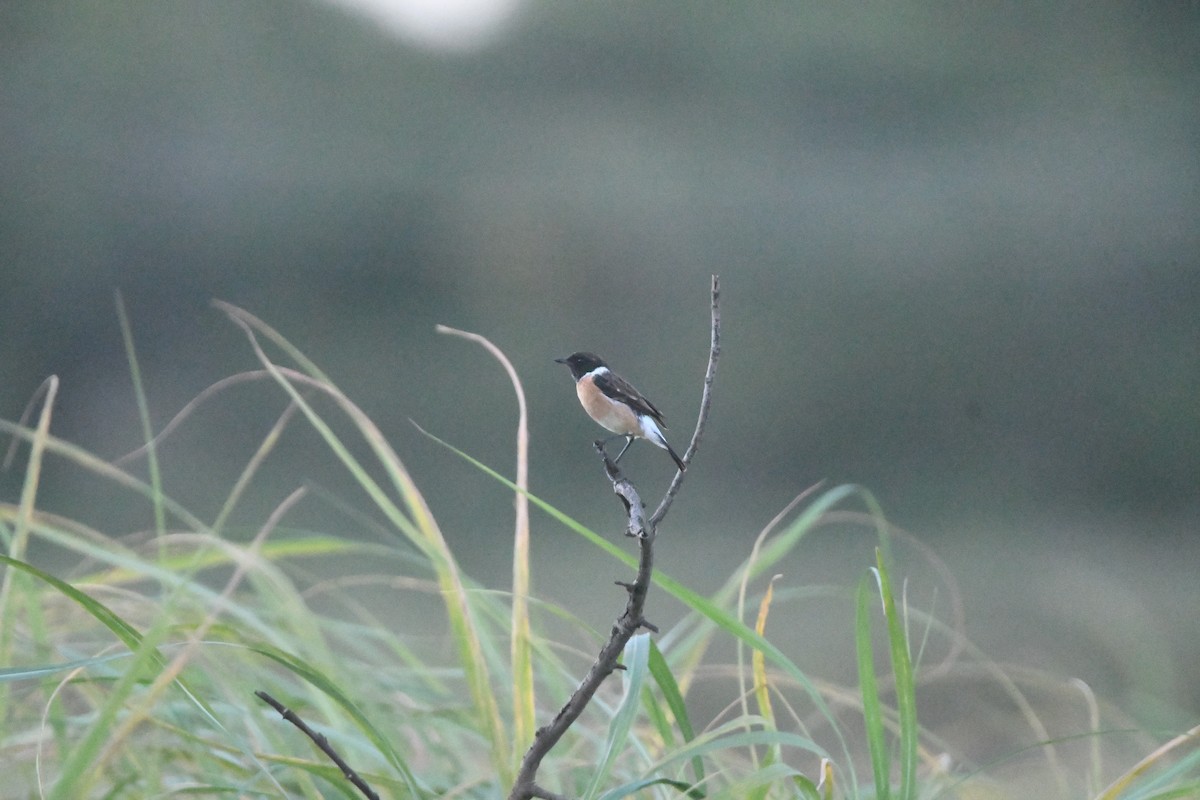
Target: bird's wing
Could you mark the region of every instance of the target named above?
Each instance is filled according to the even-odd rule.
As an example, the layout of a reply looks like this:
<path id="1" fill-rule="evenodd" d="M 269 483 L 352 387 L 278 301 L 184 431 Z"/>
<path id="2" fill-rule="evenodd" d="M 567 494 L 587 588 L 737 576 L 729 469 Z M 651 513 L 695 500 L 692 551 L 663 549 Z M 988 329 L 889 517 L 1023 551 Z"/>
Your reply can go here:
<path id="1" fill-rule="evenodd" d="M 594 377 L 594 383 L 606 396 L 625 403 L 635 410 L 639 414 L 650 416 L 662 426 L 666 427 L 662 414 L 654 405 L 637 391 L 628 381 L 610 372 L 602 372 Z"/>

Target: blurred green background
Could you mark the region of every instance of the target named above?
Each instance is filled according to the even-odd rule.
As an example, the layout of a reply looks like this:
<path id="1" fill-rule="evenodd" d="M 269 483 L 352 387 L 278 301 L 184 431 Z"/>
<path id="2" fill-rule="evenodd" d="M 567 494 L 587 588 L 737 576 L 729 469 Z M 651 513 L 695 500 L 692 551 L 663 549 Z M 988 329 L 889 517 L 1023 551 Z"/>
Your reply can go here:
<path id="1" fill-rule="evenodd" d="M 14 420 L 46 374 L 63 379 L 54 430 L 107 458 L 135 448 L 141 436 L 111 294 L 119 287 L 129 308 L 156 426 L 215 379 L 256 365 L 242 335 L 208 304 L 218 297 L 262 316 L 322 365 L 394 440 L 471 573 L 491 587 L 508 583 L 511 499 L 504 490 L 416 432 L 409 418 L 511 475 L 516 406 L 503 374 L 477 347 L 433 333 L 438 322 L 486 334 L 516 362 L 530 399 L 533 491 L 614 538 L 621 518 L 588 444 L 598 431 L 576 406 L 567 372 L 551 359 L 582 348 L 599 352 L 663 408 L 678 449 L 687 442 L 707 355 L 709 274 L 723 276 L 725 344 L 711 429 L 660 541 L 659 566 L 703 589 L 715 587 L 748 552 L 758 530 L 796 494 L 820 479 L 869 486 L 891 517 L 942 556 L 962 585 L 968 633 L 995 657 L 1081 678 L 1147 722 L 1181 725 L 1200 711 L 1200 225 L 1200 6 L 1194 3 L 561 3 L 484 0 L 421 2 L 90 3 L 17 1 L 0 5 L 0 413 Z M 283 404 L 277 390 L 241 387 L 208 406 L 162 447 L 168 491 L 210 517 Z M 543 516 L 534 516 L 535 589 L 604 627 L 620 602 L 616 569 Z M 351 502 L 362 502 L 313 436 L 298 426 L 238 517 L 255 527 L 294 485 L 308 479 Z M 50 466 L 42 504 L 119 534 L 147 529 L 151 512 L 72 468 Z M 850 582 L 871 559 L 869 533 L 821 533 L 784 572 L 789 584 Z M 849 626 L 840 617 L 788 623 L 829 671 L 850 663 Z M 648 497 L 667 485 L 670 460 L 643 443 L 623 462 Z M 356 536 L 332 503 L 312 500 L 294 522 Z M 944 610 L 946 597 L 921 578 L 913 595 Z M 16 498 L 20 470 L 0 475 L 0 497 Z"/>

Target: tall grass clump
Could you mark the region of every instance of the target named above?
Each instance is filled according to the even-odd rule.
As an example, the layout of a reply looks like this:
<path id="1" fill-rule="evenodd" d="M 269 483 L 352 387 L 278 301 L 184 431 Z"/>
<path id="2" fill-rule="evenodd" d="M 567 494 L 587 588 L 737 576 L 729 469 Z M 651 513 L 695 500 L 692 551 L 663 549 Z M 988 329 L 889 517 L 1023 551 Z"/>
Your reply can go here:
<path id="1" fill-rule="evenodd" d="M 361 797 L 360 789 L 307 737 L 254 695 L 267 692 L 312 729 L 378 796 L 394 798 L 501 798 L 510 792 L 529 744 L 579 682 L 592 654 L 549 633 L 569 624 L 596 650 L 609 633 L 588 630 L 570 612 L 530 593 L 529 505 L 591 544 L 617 580 L 637 565 L 625 546 L 592 531 L 528 490 L 524 404 L 515 370 L 485 339 L 455 331 L 490 349 L 508 371 L 520 401 L 516 475 L 511 479 L 446 443 L 451 452 L 511 489 L 516 502 L 511 592 L 488 591 L 463 571 L 412 475 L 373 421 L 314 364 L 271 327 L 240 308 L 217 306 L 244 334 L 259 367 L 211 386 L 167 428 L 188 423 L 188 413 L 233 386 L 257 383 L 281 399 L 279 416 L 212 514 L 190 511 L 156 464 L 163 433 L 152 428 L 130 325 L 119 310 L 145 441 L 135 458 L 110 462 L 52 433 L 59 382 L 50 377 L 22 421 L 0 420 L 0 432 L 15 439 L 21 492 L 0 504 L 0 798 Z M 1119 736 L 1085 688 L 1073 689 L 1089 712 L 1087 725 L 1071 734 L 1050 730 L 1037 713 L 1035 697 L 1054 678 L 1001 668 L 972 650 L 957 628 L 910 604 L 892 551 L 897 539 L 869 493 L 853 485 L 806 492 L 767 527 L 721 588 L 705 595 L 656 570 L 649 599 L 670 594 L 688 612 L 671 627 L 630 637 L 621 665 L 542 764 L 538 780 L 547 798 L 929 798 L 1049 797 L 1142 800 L 1200 797 L 1197 730 L 1145 744 L 1141 761 L 1114 764 L 1098 744 Z M 250 529 L 230 525 L 289 429 L 302 425 L 312 432 L 360 493 L 342 500 L 347 513 L 382 533 L 375 541 L 304 529 L 289 520 L 319 490 L 301 483 Z M 1026 746 L 977 764 L 920 722 L 920 705 L 951 676 L 987 684 L 1022 714 L 1030 732 Z M 781 562 L 796 556 L 807 536 L 839 516 L 873 531 L 877 543 L 853 586 L 796 587 L 774 578 Z M 55 512 L 39 499 L 46 476 L 68 466 L 148 511 L 151 530 L 131 535 Z M 817 597 L 840 604 L 852 620 L 843 638 L 858 670 L 832 679 L 808 673 L 804 653 L 786 649 L 773 637 Z M 726 689 L 719 713 L 694 715 L 696 694 Z M 361 585 L 389 592 L 390 619 L 357 593 Z M 370 573 L 328 576 L 327 563 L 370 563 Z M 423 637 L 433 614 L 449 647 L 429 646 Z M 1020 761 L 1031 783 L 1008 783 L 1004 765 Z M 54 553 L 55 570 L 40 562 L 38 553 Z M 1084 752 L 1079 768 L 1064 753 Z"/>

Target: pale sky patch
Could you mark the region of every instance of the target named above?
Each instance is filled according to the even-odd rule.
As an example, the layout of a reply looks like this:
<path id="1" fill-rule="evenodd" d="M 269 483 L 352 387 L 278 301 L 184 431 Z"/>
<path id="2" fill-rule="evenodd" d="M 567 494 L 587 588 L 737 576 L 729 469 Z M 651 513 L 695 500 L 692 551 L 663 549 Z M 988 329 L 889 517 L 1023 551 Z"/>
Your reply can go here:
<path id="1" fill-rule="evenodd" d="M 484 47 L 498 36 L 521 4 L 521 0 L 325 0 L 331 4 L 348 9 L 371 20 L 389 33 L 432 49 L 464 51 Z"/>

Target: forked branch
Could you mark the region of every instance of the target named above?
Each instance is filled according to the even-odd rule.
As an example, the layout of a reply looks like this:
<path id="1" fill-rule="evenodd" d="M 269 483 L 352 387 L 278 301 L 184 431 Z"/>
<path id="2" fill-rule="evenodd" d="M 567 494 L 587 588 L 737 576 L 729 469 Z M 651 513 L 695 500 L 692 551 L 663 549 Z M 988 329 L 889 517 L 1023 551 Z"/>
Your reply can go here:
<path id="1" fill-rule="evenodd" d="M 604 469 L 615 493 L 621 499 L 626 511 L 626 534 L 637 539 L 640 551 L 638 570 L 633 583 L 617 582 L 627 590 L 627 602 L 623 612 L 614 625 L 610 636 L 582 681 L 549 725 L 539 729 L 520 766 L 509 800 L 566 800 L 536 784 L 536 775 L 542 761 L 586 708 L 605 679 L 615 670 L 620 669 L 619 659 L 626 645 L 639 629 L 657 630 L 643 615 L 653 570 L 653 547 L 657 527 L 669 510 L 686 474 L 683 470 L 678 471 L 654 514 L 648 518 L 636 487 L 622 475 L 618 467 L 608 456 L 600 442 L 595 446 L 603 461 Z M 681 459 L 689 465 L 697 451 L 704 432 L 711 405 L 711 393 L 720 351 L 719 278 L 713 275 L 711 287 L 711 343 L 697 423 L 688 447 Z"/>

